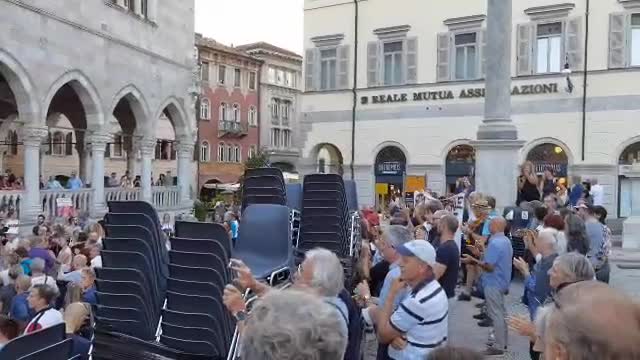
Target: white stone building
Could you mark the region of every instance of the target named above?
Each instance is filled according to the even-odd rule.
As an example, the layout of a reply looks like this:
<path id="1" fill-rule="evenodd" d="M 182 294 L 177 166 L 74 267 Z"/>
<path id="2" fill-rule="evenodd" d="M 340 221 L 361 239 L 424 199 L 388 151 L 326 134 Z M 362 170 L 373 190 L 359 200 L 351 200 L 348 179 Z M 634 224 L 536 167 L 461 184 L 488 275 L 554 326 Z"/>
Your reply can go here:
<path id="1" fill-rule="evenodd" d="M 105 211 L 104 175 L 113 170 L 112 161 L 105 162 L 105 151 L 116 152 L 132 173 L 142 175 L 142 190 L 139 197 L 151 202 L 156 193 L 151 187 L 152 163 L 157 151 L 157 139 L 174 140 L 177 157 L 178 186 L 174 192 L 160 197 L 173 199 L 174 205 L 186 207 L 190 201 L 190 191 L 194 177 L 193 152 L 195 135 L 194 98 L 198 91 L 194 83 L 194 1 L 124 0 L 86 0 L 74 5 L 67 2 L 0 0 L 0 18 L 4 31 L 0 32 L 0 115 L 5 129 L 12 129 L 11 150 L 22 154 L 22 169 L 13 171 L 18 175 L 24 175 L 24 190 L 15 196 L 20 199 L 21 218 L 28 222 L 42 211 L 42 195 L 38 190 L 40 174 L 57 174 L 55 161 L 51 161 L 51 155 L 62 152 L 78 159 L 79 175 L 92 185 L 82 206 L 96 215 Z M 165 139 L 166 127 L 167 118 L 173 126 L 174 139 Z M 161 152 L 170 153 L 166 144 L 161 143 Z M 59 141 L 64 137 L 64 149 Z M 168 154 L 168 161 L 176 157 Z M 42 169 L 38 166 L 43 156 Z"/>
<path id="2" fill-rule="evenodd" d="M 389 1 L 305 0 L 305 92 L 302 98 L 302 163 L 305 171 L 343 171 L 348 178 L 353 167 L 361 204 L 372 205 L 384 198 L 376 195 L 376 184 L 396 184 L 395 188 L 403 186 L 403 176 L 427 175 L 427 187 L 443 194 L 453 187 L 456 179 L 469 173 L 473 167 L 473 149 L 466 146 L 473 140 L 484 113 L 483 93 L 484 51 L 486 28 L 486 0 L 467 0 L 433 3 L 417 0 Z M 513 0 L 512 54 L 513 120 L 525 145 L 520 151 L 520 161 L 533 160 L 538 170 L 551 165 L 559 177 L 578 175 L 585 179 L 597 179 L 605 191 L 605 204 L 611 217 L 640 216 L 640 122 L 635 120 L 640 113 L 640 0 L 592 0 L 588 10 L 586 0 L 568 1 L 541 0 L 535 1 Z M 352 154 L 352 125 L 355 129 L 355 150 Z M 566 68 L 572 69 L 567 81 Z"/>
<path id="3" fill-rule="evenodd" d="M 263 42 L 259 42 L 236 47 L 263 61 L 260 82 L 260 143 L 262 150 L 269 154 L 271 163 L 287 172 L 295 172 L 299 156 L 301 144 L 298 137 L 299 102 L 302 86 L 302 57 L 294 52 Z"/>

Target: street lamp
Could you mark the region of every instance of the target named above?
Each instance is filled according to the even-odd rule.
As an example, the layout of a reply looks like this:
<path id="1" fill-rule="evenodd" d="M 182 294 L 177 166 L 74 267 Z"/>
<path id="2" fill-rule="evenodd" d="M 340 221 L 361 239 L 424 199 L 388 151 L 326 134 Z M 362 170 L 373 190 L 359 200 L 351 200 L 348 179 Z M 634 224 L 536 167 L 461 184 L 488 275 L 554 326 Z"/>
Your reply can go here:
<path id="1" fill-rule="evenodd" d="M 568 55 L 567 58 L 566 62 L 562 71 L 562 74 L 566 75 L 566 79 L 567 85 L 566 90 L 568 93 L 572 93 L 574 88 L 574 86 L 570 77 L 572 70 L 570 69 L 570 65 L 568 61 Z"/>

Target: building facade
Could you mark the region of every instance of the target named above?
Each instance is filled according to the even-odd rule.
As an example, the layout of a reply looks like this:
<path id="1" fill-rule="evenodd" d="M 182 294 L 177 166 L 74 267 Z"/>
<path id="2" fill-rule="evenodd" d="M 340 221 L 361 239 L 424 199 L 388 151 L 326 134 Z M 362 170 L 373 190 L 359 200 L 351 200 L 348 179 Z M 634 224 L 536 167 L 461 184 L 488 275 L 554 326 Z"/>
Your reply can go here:
<path id="1" fill-rule="evenodd" d="M 198 155 L 199 161 L 198 189 L 207 188 L 215 188 L 216 184 L 235 184 L 244 171 L 244 161 L 259 151 L 259 80 L 262 61 L 250 56 L 242 50 L 221 44 L 212 39 L 204 38 L 197 33 L 196 42 L 198 49 L 201 72 L 201 89 L 200 108 L 198 125 L 199 133 Z"/>
<path id="2" fill-rule="evenodd" d="M 302 166 L 305 172 L 322 171 L 341 172 L 356 179 L 361 205 L 374 205 L 385 201 L 391 193 L 402 194 L 408 176 L 427 177 L 427 187 L 441 194 L 453 191 L 457 180 L 466 176 L 473 178 L 474 150 L 471 145 L 484 115 L 484 88 L 486 28 L 486 0 L 468 0 L 444 3 L 437 6 L 418 0 L 404 0 L 401 6 L 381 0 L 352 1 L 340 0 L 305 0 L 305 56 L 301 122 Z M 640 216 L 640 123 L 635 121 L 640 112 L 640 71 L 640 0 L 592 0 L 588 10 L 586 0 L 568 2 L 540 0 L 533 3 L 522 0 L 514 0 L 512 35 L 512 118 L 525 145 L 520 150 L 520 162 L 531 160 L 539 171 L 552 166 L 557 177 L 581 176 L 583 180 L 596 179 L 605 189 L 605 205 L 612 217 Z"/>
<path id="3" fill-rule="evenodd" d="M 197 93 L 194 83 L 195 60 L 193 34 L 194 1 L 190 0 L 178 2 L 162 2 L 158 0 L 86 0 L 79 8 L 56 2 L 40 1 L 0 0 L 0 21 L 7 26 L 0 36 L 0 117 L 10 142 L 5 145 L 11 156 L 21 155 L 21 160 L 10 165 L 15 173 L 24 176 L 24 192 L 20 195 L 21 217 L 30 222 L 42 209 L 38 178 L 42 175 L 63 174 L 75 166 L 78 172 L 91 186 L 91 210 L 95 215 L 105 211 L 104 176 L 112 169 L 122 174 L 124 168 L 142 177 L 142 198 L 151 202 L 153 166 L 158 139 L 175 140 L 176 156 L 169 154 L 168 159 L 176 158 L 180 204 L 189 207 L 194 170 L 193 152 L 196 135 L 194 97 Z M 166 135 L 167 119 L 174 136 Z M 104 160 L 107 152 L 118 160 Z"/>
<path id="4" fill-rule="evenodd" d="M 260 137 L 261 151 L 266 152 L 272 165 L 280 168 L 286 173 L 295 173 L 299 154 L 300 145 L 298 138 L 299 101 L 302 87 L 302 57 L 295 53 L 264 42 L 260 42 L 236 47 L 245 51 L 252 56 L 263 61 L 260 79 Z"/>

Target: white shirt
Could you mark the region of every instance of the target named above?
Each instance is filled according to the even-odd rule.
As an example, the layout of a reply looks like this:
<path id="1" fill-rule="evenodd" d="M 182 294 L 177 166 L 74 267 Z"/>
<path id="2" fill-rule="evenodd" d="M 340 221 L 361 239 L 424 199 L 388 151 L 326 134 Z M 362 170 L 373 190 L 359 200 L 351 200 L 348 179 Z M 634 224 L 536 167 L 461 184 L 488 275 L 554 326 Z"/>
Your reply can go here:
<path id="1" fill-rule="evenodd" d="M 424 360 L 429 353 L 437 347 L 446 345 L 448 330 L 448 300 L 445 292 L 437 280 L 433 280 L 414 290 L 401 302 L 400 306 L 392 315 L 390 319 L 391 326 L 406 336 L 407 346 L 400 351 L 389 346 L 388 353 L 389 357 L 396 360 Z"/>
<path id="2" fill-rule="evenodd" d="M 91 260 L 90 264 L 92 268 L 102 268 L 102 260 L 100 254 L 93 259 Z"/>
<path id="3" fill-rule="evenodd" d="M 25 334 L 31 333 L 38 330 L 51 327 L 64 322 L 62 314 L 59 311 L 52 308 L 50 308 L 40 314 L 38 314 L 30 321 L 25 329 Z"/>
<path id="4" fill-rule="evenodd" d="M 56 281 L 52 276 L 44 275 L 39 275 L 41 276 L 32 277 L 31 282 L 32 287 L 36 285 L 43 284 L 44 284 L 48 285 L 52 287 L 57 291 L 55 292 L 60 292 L 57 286 Z"/>
<path id="5" fill-rule="evenodd" d="M 591 187 L 590 195 L 593 197 L 593 205 L 596 206 L 603 206 L 604 200 L 604 190 L 602 186 L 603 185 L 597 184 Z"/>

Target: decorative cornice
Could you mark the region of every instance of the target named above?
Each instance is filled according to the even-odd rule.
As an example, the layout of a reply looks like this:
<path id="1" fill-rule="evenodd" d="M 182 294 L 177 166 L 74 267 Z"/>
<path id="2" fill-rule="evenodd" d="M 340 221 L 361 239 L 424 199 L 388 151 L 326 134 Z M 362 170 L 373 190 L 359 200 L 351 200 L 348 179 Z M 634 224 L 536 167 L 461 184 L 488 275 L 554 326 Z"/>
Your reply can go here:
<path id="1" fill-rule="evenodd" d="M 195 143 L 184 141 L 180 141 L 175 144 L 175 145 L 177 152 L 177 156 L 180 157 L 189 157 L 193 156 L 194 146 L 195 148 Z"/>
<path id="2" fill-rule="evenodd" d="M 47 137 L 48 133 L 48 128 L 46 127 L 29 126 L 25 126 L 19 129 L 19 130 L 22 143 L 26 146 L 35 147 L 40 147 L 43 140 Z"/>
<path id="3" fill-rule="evenodd" d="M 640 0 L 618 0 L 621 4 L 621 5 L 627 9 L 636 9 L 640 8 Z"/>
<path id="4" fill-rule="evenodd" d="M 313 42 L 316 47 L 331 46 L 336 46 L 340 44 L 344 39 L 344 34 L 332 34 L 330 35 L 325 35 L 313 37 L 310 40 Z"/>
<path id="5" fill-rule="evenodd" d="M 575 4 L 571 3 L 563 3 L 561 4 L 555 4 L 551 5 L 534 7 L 528 8 L 523 11 L 528 15 L 534 20 L 555 18 L 563 18 L 568 16 L 569 12 L 575 8 Z"/>
<path id="6" fill-rule="evenodd" d="M 157 140 L 156 139 L 146 138 L 141 138 L 137 143 L 139 147 L 141 153 L 143 157 L 147 156 L 153 156 L 155 153 L 155 149 L 157 144 Z"/>
<path id="7" fill-rule="evenodd" d="M 487 15 L 482 14 L 477 15 L 467 16 L 446 19 L 444 22 L 445 25 L 449 27 L 450 30 L 471 29 L 476 28 L 480 28 L 485 20 Z"/>
<path id="8" fill-rule="evenodd" d="M 400 25 L 398 26 L 386 27 L 382 28 L 374 29 L 373 33 L 382 39 L 387 38 L 407 37 L 405 36 L 412 27 L 409 25 Z"/>
<path id="9" fill-rule="evenodd" d="M 105 151 L 106 145 L 112 141 L 113 141 L 113 137 L 111 134 L 101 133 L 92 133 L 89 138 L 89 143 L 90 141 L 92 151 Z"/>

